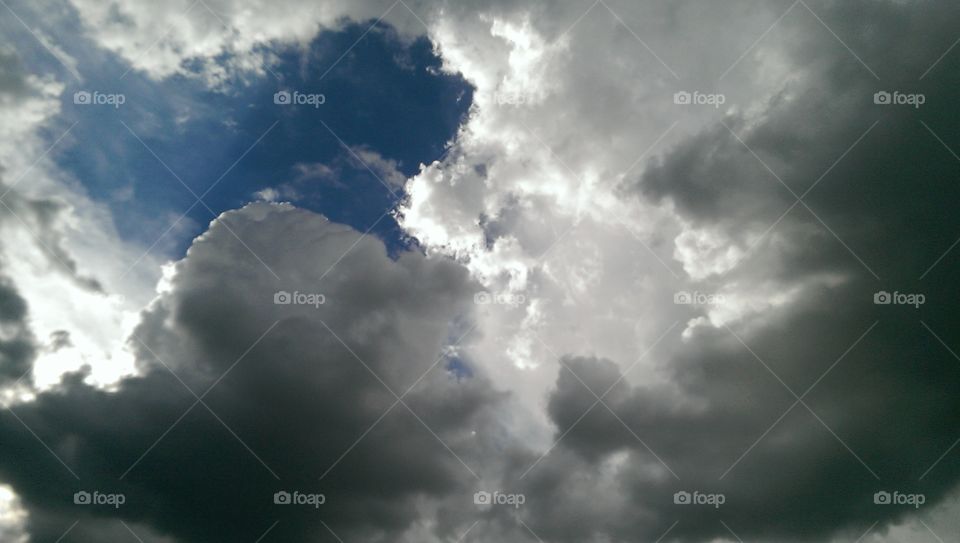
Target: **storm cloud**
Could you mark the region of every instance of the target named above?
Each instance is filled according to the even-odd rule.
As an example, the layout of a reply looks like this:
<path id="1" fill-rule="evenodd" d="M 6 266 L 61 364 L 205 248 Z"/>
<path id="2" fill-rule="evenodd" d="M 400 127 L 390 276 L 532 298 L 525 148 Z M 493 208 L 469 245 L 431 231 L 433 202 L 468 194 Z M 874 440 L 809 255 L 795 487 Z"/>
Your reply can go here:
<path id="1" fill-rule="evenodd" d="M 41 160 L 59 135 L 70 149 L 83 148 L 58 116 L 71 92 L 53 76 L 27 75 L 19 54 L 0 48 L 0 164 L 5 184 L 38 160 L 38 171 L 0 201 L 0 380 L 5 408 L 0 414 L 0 533 L 29 535 L 31 541 L 110 541 L 133 537 L 152 543 L 235 541 L 623 542 L 627 541 L 900 542 L 955 535 L 960 457 L 960 340 L 953 275 L 957 265 L 960 49 L 960 6 L 947 1 L 599 2 L 395 2 L 165 5 L 74 1 L 49 16 L 55 27 L 76 18 L 65 39 L 97 58 L 43 57 L 73 73 L 108 82 L 91 65 L 126 68 L 140 90 L 175 84 L 196 92 L 178 106 L 177 137 L 196 138 L 189 125 L 239 96 L 269 95 L 296 53 L 330 60 L 341 89 L 364 85 L 378 61 L 410 76 L 398 89 L 376 86 L 377 107 L 358 108 L 342 137 L 324 121 L 338 96 L 306 113 L 287 104 L 244 104 L 244 108 L 300 119 L 315 114 L 317 133 L 334 138 L 337 158 L 284 161 L 281 149 L 305 144 L 289 131 L 256 126 L 261 138 L 278 138 L 256 164 L 233 163 L 275 177 L 254 194 L 220 185 L 231 210 L 217 215 L 183 254 L 136 245 L 116 230 L 86 170 L 74 173 L 69 160 Z M 462 122 L 450 141 L 426 141 L 416 126 L 389 128 L 437 155 L 402 159 L 384 143 L 373 112 L 406 111 L 401 92 L 436 74 L 446 76 L 437 118 Z M 304 45 L 320 30 L 363 42 L 365 30 L 390 36 L 376 51 L 313 51 Z M 189 159 L 154 152 L 148 135 L 136 151 L 171 171 L 189 171 Z M 306 203 L 352 218 L 381 215 L 365 231 L 330 220 Z M 396 198 L 372 197 L 344 178 L 368 174 Z M 399 225 L 396 239 L 378 239 L 377 224 L 389 216 Z M 143 254 L 146 279 L 128 274 L 135 256 Z M 300 193 L 332 186 L 344 199 Z M 146 135 L 160 125 L 150 117 L 134 127 Z M 228 135 L 244 119 L 218 119 Z M 412 46 L 426 37 L 435 59 Z"/>

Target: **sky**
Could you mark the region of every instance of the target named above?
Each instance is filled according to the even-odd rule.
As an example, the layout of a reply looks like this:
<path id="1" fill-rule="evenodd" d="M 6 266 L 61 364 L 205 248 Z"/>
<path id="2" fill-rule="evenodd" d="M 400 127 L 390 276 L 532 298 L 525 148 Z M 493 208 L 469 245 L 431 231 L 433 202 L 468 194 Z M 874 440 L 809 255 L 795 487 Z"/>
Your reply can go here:
<path id="1" fill-rule="evenodd" d="M 265 542 L 557 543 L 588 542 L 943 543 L 960 535 L 960 332 L 954 276 L 960 263 L 960 108 L 960 5 L 946 0 L 639 0 L 348 0 L 258 2 L 253 0 L 0 0 L 0 540 L 14 542 L 127 541 L 145 543 Z"/>

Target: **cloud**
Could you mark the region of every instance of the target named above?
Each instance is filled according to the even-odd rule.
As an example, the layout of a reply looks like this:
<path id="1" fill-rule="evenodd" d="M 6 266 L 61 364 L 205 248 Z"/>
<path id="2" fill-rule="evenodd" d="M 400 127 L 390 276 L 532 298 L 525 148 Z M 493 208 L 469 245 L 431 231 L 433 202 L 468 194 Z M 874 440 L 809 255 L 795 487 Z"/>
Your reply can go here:
<path id="1" fill-rule="evenodd" d="M 0 279 L 0 338 L 0 378 L 4 381 L 14 381 L 25 376 L 31 368 L 37 346 L 27 321 L 27 304 L 8 279 Z"/>
<path id="2" fill-rule="evenodd" d="M 9 487 L 5 486 L 0 486 L 0 502 L 3 506 L 3 512 L 0 516 L 0 535 L 4 540 L 13 543 L 27 543 L 28 539 L 24 531 L 24 526 L 26 518 L 26 513 L 20 505 L 19 501 Z"/>
<path id="3" fill-rule="evenodd" d="M 393 190 L 398 190 L 402 188 L 406 181 L 406 176 L 400 171 L 397 161 L 384 157 L 374 150 L 365 147 L 359 146 L 350 149 L 351 154 L 355 159 L 358 164 L 354 167 L 367 169 L 383 183 Z"/>
<path id="4" fill-rule="evenodd" d="M 256 2 L 228 2 L 208 0 L 186 4 L 157 4 L 149 1 L 107 2 L 77 0 L 70 2 L 92 38 L 103 48 L 114 52 L 129 62 L 132 67 L 156 79 L 177 75 L 201 78 L 213 87 L 226 88 L 227 83 L 252 77 L 272 77 L 271 66 L 274 58 L 268 46 L 279 42 L 303 45 L 313 38 L 320 27 L 335 29 L 347 20 L 364 21 L 381 19 L 397 28 L 403 36 L 412 37 L 423 33 L 423 24 L 401 4 L 338 1 L 317 5 L 288 1 L 266 5 Z M 421 10 L 418 16 L 427 17 L 425 6 L 416 6 Z"/>
<path id="5" fill-rule="evenodd" d="M 524 520 L 542 539 L 656 539 L 679 518 L 670 536 L 691 542 L 733 537 L 720 520 L 742 537 L 772 541 L 856 539 L 879 518 L 881 528 L 914 512 L 874 506 L 872 494 L 882 487 L 925 492 L 931 501 L 943 500 L 957 485 L 956 459 L 937 460 L 957 438 L 934 414 L 958 409 L 946 390 L 957 387 L 956 359 L 942 346 L 958 344 L 951 310 L 936 302 L 917 310 L 873 305 L 875 291 L 925 292 L 928 300 L 949 300 L 948 259 L 926 272 L 954 242 L 958 226 L 940 199 L 954 194 L 955 161 L 930 130 L 948 143 L 958 141 L 948 119 L 954 119 L 954 60 L 945 56 L 930 79 L 918 80 L 952 43 L 950 24 L 958 14 L 947 4 L 927 3 L 918 11 L 901 4 L 867 2 L 853 6 L 815 3 L 771 6 L 762 24 L 745 25 L 760 15 L 738 19 L 733 5 L 709 25 L 682 4 L 670 9 L 646 6 L 642 18 L 627 6 L 597 4 L 568 35 L 553 17 L 491 17 L 491 25 L 472 28 L 489 47 L 467 47 L 464 28 L 437 33 L 443 55 L 477 85 L 477 108 L 447 159 L 428 166 L 409 183 L 402 224 L 432 251 L 460 259 L 491 291 L 525 293 L 524 308 L 490 306 L 482 325 L 489 337 L 476 356 L 499 380 L 530 396 L 530 412 L 546 394 L 552 434 L 540 448 L 549 453 L 528 475 L 532 503 L 559 504 L 560 515 L 538 510 Z M 681 108 L 670 99 L 676 90 L 713 91 L 717 83 L 701 74 L 720 75 L 774 21 L 779 26 L 735 65 L 718 90 L 726 94 L 729 108 Z M 671 495 L 683 489 L 727 493 L 728 502 L 718 514 L 675 507 Z M 876 321 L 880 324 L 804 399 L 814 414 L 799 404 L 759 442 L 783 412 L 812 384 Z M 568 480 L 611 469 L 616 483 L 600 487 L 581 500 L 570 498 Z M 925 93 L 924 109 L 875 105 L 874 92 Z M 536 56 L 545 80 L 529 79 L 522 88 L 530 98 L 518 99 L 512 79 L 524 76 L 516 60 Z M 720 296 L 722 303 L 674 305 L 669 297 L 681 291 Z M 624 377 L 603 404 L 584 416 L 596 398 L 621 373 Z M 694 52 L 675 40 L 693 35 L 711 48 Z M 674 321 L 687 322 L 685 332 L 655 343 Z M 590 499 L 616 495 L 608 509 L 596 512 Z M 729 28 L 757 28 L 738 44 Z M 543 374 L 559 374 L 556 390 L 545 390 Z M 721 481 L 721 477 L 748 448 L 751 452 Z M 590 512 L 571 522 L 567 509 Z M 537 371 L 503 370 L 510 363 Z M 925 40 L 910 39 L 922 27 Z"/>
<path id="6" fill-rule="evenodd" d="M 949 278 L 957 232 L 955 179 L 957 55 L 948 52 L 959 15 L 948 2 L 641 3 L 447 3 L 441 9 L 410 2 L 428 29 L 396 3 L 384 20 L 401 26 L 402 36 L 427 32 L 449 72 L 460 72 L 476 88 L 472 112 L 446 155 L 406 182 L 398 221 L 426 252 L 388 259 L 381 243 L 304 211 L 260 203 L 221 216 L 166 276 L 162 294 L 143 314 L 132 345 L 141 374 L 124 379 L 112 393 L 82 382 L 82 373 L 14 409 L 86 482 L 128 492 L 131 504 L 109 516 L 68 503 L 77 482 L 9 413 L 0 417 L 0 430 L 20 445 L 0 469 L 29 512 L 31 533 L 55 540 L 76 515 L 85 515 L 78 536 L 106 540 L 128 524 L 147 538 L 204 541 L 221 536 L 210 525 L 183 522 L 199 509 L 232 521 L 230 536 L 257 536 L 275 521 L 262 515 L 280 480 L 330 494 L 320 516 L 336 533 L 365 540 L 456 540 L 479 518 L 476 541 L 583 541 L 664 540 L 856 541 L 868 528 L 891 541 L 915 538 L 920 520 L 948 528 L 960 469 L 956 455 L 957 325 Z M 236 75 L 268 77 L 269 44 L 307 41 L 318 28 L 378 17 L 387 6 L 362 3 L 310 7 L 196 4 L 185 14 L 166 5 L 74 3 L 92 38 L 155 78 L 198 74 L 217 87 Z M 472 323 L 478 328 L 454 353 L 474 378 L 434 368 L 407 400 L 436 436 L 400 404 L 322 482 L 316 480 L 395 400 L 386 388 L 402 391 Z M 199 405 L 120 483 L 118 475 L 196 400 L 158 360 L 201 394 L 277 319 L 278 323 L 209 394 L 210 410 Z M 314 514 L 285 508 L 275 535 L 289 539 L 329 536 Z M 528 497 L 522 510 L 470 508 L 470 494 L 494 486 Z M 919 510 L 873 503 L 877 491 L 922 492 L 930 507 Z M 377 174 L 398 187 L 397 164 L 370 149 L 352 150 Z M 922 108 L 873 103 L 880 91 L 924 94 Z M 724 495 L 723 507 L 684 506 L 673 500 L 682 491 Z M 922 307 L 873 303 L 877 291 L 925 295 Z M 272 303 L 276 291 L 326 296 L 320 307 Z M 724 95 L 724 107 L 673 103 L 677 92 Z M 21 271 L 12 281 L 32 309 L 41 295 Z M 277 273 L 279 281 L 225 230 L 229 225 Z M 315 165 L 300 171 L 305 180 L 332 176 Z M 55 82 L 34 80 L 44 97 L 57 95 Z M 37 107 L 23 102 L 17 114 L 37 116 Z M 10 96 L 24 94 L 14 80 Z"/>
<path id="7" fill-rule="evenodd" d="M 71 126 L 58 117 L 64 86 L 52 78 L 27 74 L 18 55 L 6 51 L 0 58 L 0 139 L 0 261 L 8 312 L 2 340 L 7 350 L 7 372 L 23 367 L 17 378 L 40 389 L 56 384 L 61 373 L 91 365 L 90 381 L 105 385 L 133 369 L 123 347 L 123 329 L 129 331 L 136 320 L 136 309 L 152 297 L 153 271 L 139 276 L 127 268 L 140 257 L 145 264 L 158 265 L 152 256 L 121 240 L 105 207 L 93 201 L 68 173 L 59 168 L 54 158 L 73 143 Z M 71 338 L 68 346 L 57 340 L 65 333 Z M 26 360 L 32 360 L 29 375 L 24 375 Z"/>
<path id="8" fill-rule="evenodd" d="M 456 493 L 468 499 L 472 475 L 456 456 L 473 463 L 471 432 L 484 427 L 484 409 L 497 398 L 482 378 L 459 381 L 443 369 L 444 347 L 469 330 L 468 320 L 450 327 L 468 306 L 468 277 L 457 265 L 408 253 L 391 262 L 382 243 L 310 212 L 279 205 L 253 204 L 220 217 L 177 265 L 168 290 L 147 309 L 131 340 L 142 375 L 123 380 L 114 393 L 103 392 L 74 379 L 14 410 L 81 479 L 77 480 L 7 413 L 2 418 L 4 441 L 17 443 L 0 468 L 30 513 L 30 532 L 35 539 L 55 538 L 77 517 L 83 518 L 77 534 L 96 539 L 118 519 L 144 524 L 179 541 L 206 541 L 213 537 L 255 537 L 279 519 L 273 537 L 303 539 L 329 537 L 321 520 L 342 537 L 398 537 L 418 519 L 421 500 L 434 501 Z M 71 505 L 70 498 L 79 488 L 124 493 L 128 502 L 105 518 L 100 510 Z M 283 489 L 325 493 L 327 502 L 321 510 L 275 506 L 272 494 Z M 227 223 L 254 251 L 270 263 L 281 279 L 273 278 L 224 227 Z M 297 293 L 323 293 L 323 305 L 298 305 Z M 213 516 L 196 523 L 183 522 L 185 513 L 201 506 Z M 165 431 L 196 401 L 187 387 L 203 397 L 205 405 L 195 406 L 167 435 Z M 275 304 L 275 293 L 282 290 L 294 295 L 290 304 Z M 400 395 L 411 388 L 400 406 L 390 390 Z"/>
<path id="9" fill-rule="evenodd" d="M 351 189 L 351 185 L 345 181 L 345 171 L 351 175 L 372 176 L 374 182 L 380 184 L 393 194 L 402 190 L 407 178 L 399 169 L 397 161 L 385 158 L 377 152 L 362 146 L 347 149 L 346 155 L 337 158 L 329 165 L 322 163 L 296 163 L 292 168 L 295 175 L 291 181 L 261 190 L 254 193 L 256 199 L 268 202 L 298 202 L 304 199 L 304 194 L 316 189 L 310 185 L 324 184 L 346 192 Z"/>

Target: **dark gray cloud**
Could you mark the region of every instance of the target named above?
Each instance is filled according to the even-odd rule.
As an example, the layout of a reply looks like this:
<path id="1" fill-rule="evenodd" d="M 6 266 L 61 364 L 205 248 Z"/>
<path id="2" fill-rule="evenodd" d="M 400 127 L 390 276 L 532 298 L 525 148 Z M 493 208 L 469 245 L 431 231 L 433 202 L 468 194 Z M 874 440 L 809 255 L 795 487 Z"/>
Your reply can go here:
<path id="1" fill-rule="evenodd" d="M 940 341 L 954 349 L 960 344 L 952 274 L 958 263 L 952 252 L 931 269 L 960 233 L 960 224 L 950 202 L 957 200 L 957 160 L 942 143 L 955 149 L 960 139 L 955 89 L 960 81 L 959 57 L 947 56 L 921 81 L 920 76 L 952 44 L 960 13 L 954 4 L 927 2 L 921 4 L 855 3 L 816 5 L 817 11 L 880 76 L 879 82 L 814 20 L 783 20 L 797 41 L 790 60 L 807 77 L 789 84 L 758 114 L 732 113 L 670 151 L 632 187 L 648 197 L 672 200 L 683 217 L 698 226 L 717 229 L 745 246 L 781 216 L 805 190 L 817 183 L 804 200 L 812 212 L 799 203 L 737 268 L 706 283 L 742 285 L 772 280 L 783 292 L 821 276 L 838 278 L 835 284 L 805 288 L 790 305 L 723 329 L 699 330 L 669 365 L 677 395 L 618 384 L 604 400 L 636 436 L 601 406 L 576 422 L 596 398 L 580 380 L 599 394 L 618 377 L 615 364 L 598 360 L 574 359 L 568 364 L 581 378 L 562 372 L 549 407 L 559 435 L 568 430 L 553 461 L 578 467 L 527 476 L 543 479 L 551 501 L 567 471 L 595 470 L 619 452 L 630 458 L 618 470 L 618 487 L 640 518 L 619 518 L 609 527 L 593 532 L 656 538 L 677 519 L 671 536 L 690 541 L 732 536 L 721 520 L 746 539 L 776 541 L 822 540 L 840 532 L 856 537 L 879 519 L 882 526 L 915 512 L 912 508 L 874 505 L 873 494 L 879 490 L 923 493 L 931 505 L 955 489 L 960 472 L 960 458 L 955 454 L 938 459 L 960 435 L 960 405 L 954 392 L 960 384 L 960 363 Z M 673 493 L 679 490 L 724 493 L 727 502 L 719 508 L 674 505 Z M 921 308 L 873 304 L 873 293 L 882 290 L 925 294 L 927 302 Z M 874 92 L 924 93 L 927 102 L 921 107 L 874 105 Z M 543 537 L 564 537 L 569 524 L 546 514 L 534 528 Z M 796 400 L 780 380 L 799 395 L 813 387 L 801 403 L 764 434 Z M 667 475 L 638 437 L 669 465 L 678 478 Z M 846 352 L 875 321 L 877 325 L 851 351 Z M 879 121 L 845 157 L 845 151 Z"/>
<path id="2" fill-rule="evenodd" d="M 0 339 L 0 381 L 16 380 L 26 377 L 36 353 L 37 346 L 28 322 L 28 307 L 26 302 L 9 279 L 5 277 L 0 277 L 0 331 L 2 335 Z"/>
<path id="3" fill-rule="evenodd" d="M 80 478 L 76 479 L 10 414 L 0 415 L 0 430 L 9 449 L 0 462 L 0 479 L 12 485 L 30 512 L 30 532 L 36 540 L 54 540 L 77 518 L 77 537 L 101 541 L 120 519 L 184 541 L 254 540 L 276 520 L 275 540 L 333 541 L 322 520 L 341 537 L 394 541 L 418 516 L 418 502 L 457 493 L 468 497 L 473 477 L 446 446 L 471 465 L 471 428 L 483 421 L 482 412 L 496 397 L 480 377 L 459 381 L 446 371 L 442 348 L 470 329 L 467 322 L 457 323 L 470 299 L 466 273 L 454 264 L 405 253 L 392 262 L 381 243 L 307 211 L 259 203 L 222 216 L 178 264 L 170 291 L 145 310 L 133 343 L 143 375 L 123 380 L 115 393 L 85 386 L 79 374 L 31 403 L 14 406 L 16 413 Z M 80 489 L 125 493 L 128 502 L 118 510 L 73 505 L 71 496 Z M 279 490 L 324 493 L 328 501 L 321 509 L 273 505 L 273 493 Z M 324 294 L 324 305 L 274 304 L 275 291 Z M 351 446 L 396 400 L 387 387 L 401 395 L 415 384 L 405 401 L 416 417 L 401 404 L 394 407 L 352 450 Z M 200 396 L 213 412 L 197 404 L 154 448 L 150 448 L 196 401 L 178 377 Z M 224 222 L 281 277 L 276 279 L 224 228 Z"/>

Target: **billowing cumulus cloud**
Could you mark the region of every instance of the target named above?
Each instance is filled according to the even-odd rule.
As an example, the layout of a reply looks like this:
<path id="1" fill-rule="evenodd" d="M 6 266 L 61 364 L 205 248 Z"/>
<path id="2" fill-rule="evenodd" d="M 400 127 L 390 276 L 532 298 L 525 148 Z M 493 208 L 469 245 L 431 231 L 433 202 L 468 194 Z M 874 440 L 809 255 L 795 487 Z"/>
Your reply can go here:
<path id="1" fill-rule="evenodd" d="M 3 433 L 10 448 L 0 469 L 30 512 L 30 532 L 37 540 L 55 539 L 77 518 L 76 537 L 103 538 L 121 520 L 185 542 L 254 537 L 278 521 L 274 537 L 297 540 L 333 540 L 324 523 L 340 536 L 394 540 L 413 526 L 430 502 L 456 494 L 461 502 L 469 500 L 476 469 L 474 435 L 492 424 L 484 410 L 498 398 L 480 377 L 461 381 L 446 370 L 449 353 L 444 350 L 470 331 L 470 321 L 462 318 L 469 302 L 467 274 L 456 265 L 408 253 L 391 262 L 380 242 L 309 212 L 268 204 L 256 204 L 221 217 L 174 268 L 167 291 L 146 309 L 131 341 L 142 375 L 122 380 L 115 392 L 103 392 L 72 378 L 32 402 L 14 407 L 17 416 L 38 434 L 32 437 L 10 413 L 3 416 Z M 127 502 L 114 511 L 73 504 L 73 491 L 124 493 Z M 324 494 L 323 508 L 274 505 L 275 491 Z M 228 223 L 282 278 L 276 281 L 225 228 Z M 189 511 L 203 509 L 207 520 L 182 521 Z"/>
<path id="2" fill-rule="evenodd" d="M 551 26 L 535 17 L 503 37 L 512 51 L 500 78 L 473 77 L 492 102 L 464 128 L 461 155 L 430 167 L 411 182 L 407 225 L 437 251 L 461 258 L 491 288 L 522 291 L 529 302 L 523 315 L 501 309 L 492 325 L 519 347 L 507 356 L 559 360 L 557 390 L 547 393 L 552 436 L 548 457 L 517 476 L 557 489 L 530 503 L 564 503 L 578 494 L 562 483 L 583 473 L 616 472 L 615 480 L 572 507 L 587 514 L 597 493 L 636 513 L 632 518 L 611 506 L 585 527 L 548 514 L 527 521 L 540 537 L 658 537 L 676 520 L 671 536 L 694 541 L 739 536 L 774 541 L 859 536 L 870 527 L 910 515 L 910 509 L 877 508 L 872 495 L 882 489 L 924 493 L 933 504 L 955 488 L 956 466 L 947 454 L 958 430 L 943 424 L 958 407 L 947 391 L 957 387 L 956 360 L 946 346 L 957 344 L 949 299 L 951 290 L 934 264 L 955 240 L 956 222 L 941 198 L 954 192 L 955 156 L 937 140 L 953 141 L 955 60 L 946 57 L 922 82 L 920 78 L 949 46 L 957 9 L 947 5 L 872 3 L 859 7 L 783 3 L 755 35 L 777 22 L 765 40 L 734 66 L 718 88 L 686 76 L 696 55 L 675 61 L 679 81 L 649 76 L 628 87 L 622 74 L 643 61 L 597 54 L 599 81 L 617 80 L 616 88 L 641 93 L 645 85 L 661 82 L 661 104 L 610 105 L 619 95 L 573 95 L 574 85 L 528 82 L 526 99 L 503 93 L 516 56 L 537 55 L 568 78 L 586 68 L 551 50 Z M 653 133 L 630 154 L 597 142 L 637 141 L 648 126 L 615 120 L 595 121 L 609 111 L 628 116 L 636 111 L 679 121 L 646 166 L 628 167 L 658 139 Z M 633 365 L 643 348 L 624 349 L 638 334 L 608 331 L 618 317 L 640 319 L 649 345 L 675 320 L 686 322 L 682 343 L 672 338 L 650 357 L 652 365 Z M 726 94 L 726 108 L 704 107 L 696 120 L 683 118 L 693 108 L 671 103 L 670 90 Z M 728 502 L 715 511 L 678 507 L 671 498 L 678 491 L 724 494 Z M 877 291 L 926 294 L 922 310 L 873 305 Z M 615 51 L 610 37 L 586 33 L 609 13 L 600 7 L 564 38 L 576 42 L 578 31 Z M 924 94 L 923 108 L 875 103 L 874 93 Z M 653 269 L 642 271 L 613 259 L 635 249 Z M 649 229 L 622 240 L 626 216 Z M 599 355 L 606 361 L 563 363 L 563 354 Z M 640 31 L 644 43 L 669 44 L 672 38 Z M 716 27 L 704 27 L 705 41 L 717 46 Z M 694 302 L 672 307 L 673 293 Z M 467 64 L 485 73 L 486 58 Z M 664 64 L 671 65 L 671 47 L 664 46 Z M 740 28 L 730 9 L 723 19 Z M 760 77 L 780 71 L 782 82 Z"/>
<path id="3" fill-rule="evenodd" d="M 380 20 L 406 36 L 427 35 L 448 72 L 461 74 L 474 88 L 472 110 L 445 154 L 405 181 L 394 158 L 359 144 L 342 163 L 300 163 L 299 179 L 337 183 L 338 169 L 363 167 L 404 193 L 394 215 L 423 252 L 387 252 L 382 242 L 287 204 L 257 203 L 220 215 L 167 272 L 131 334 L 119 333 L 138 369 L 107 390 L 80 370 L 0 415 L 0 434 L 11 447 L 0 462 L 0 478 L 24 514 L 0 526 L 24 526 L 36 540 L 54 540 L 69 528 L 76 539 L 111 540 L 133 531 L 145 541 L 189 542 L 228 539 L 403 541 L 916 541 L 956 532 L 960 367 L 951 275 L 956 263 L 957 84 L 959 7 L 942 1 L 625 2 L 585 2 L 235 4 L 71 3 L 88 38 L 154 80 L 196 75 L 221 92 L 237 79 L 271 78 L 273 48 L 306 43 L 319 29 Z M 3 264 L 4 379 L 94 334 L 78 334 L 80 317 L 40 330 L 30 317 L 46 306 L 31 275 L 9 258 Z M 10 195 L 63 260 L 72 291 L 108 300 L 116 286 L 108 266 L 94 267 L 64 217 L 96 206 L 65 207 L 30 191 Z M 0 80 L 9 112 L 35 119 L 26 136 L 56 114 L 57 81 L 19 76 Z M 72 493 L 83 488 L 124 493 L 128 502 L 116 510 L 73 505 Z M 274 505 L 274 491 L 323 492 L 327 501 L 318 508 Z M 265 201 L 295 199 L 298 189 L 259 194 Z M 88 245 L 126 251 L 109 235 Z M 5 243 L 24 231 L 4 223 Z"/>

